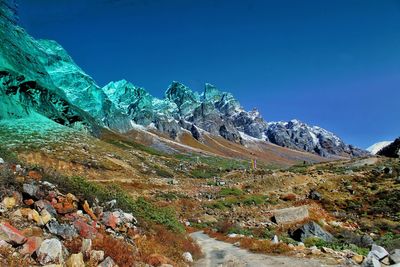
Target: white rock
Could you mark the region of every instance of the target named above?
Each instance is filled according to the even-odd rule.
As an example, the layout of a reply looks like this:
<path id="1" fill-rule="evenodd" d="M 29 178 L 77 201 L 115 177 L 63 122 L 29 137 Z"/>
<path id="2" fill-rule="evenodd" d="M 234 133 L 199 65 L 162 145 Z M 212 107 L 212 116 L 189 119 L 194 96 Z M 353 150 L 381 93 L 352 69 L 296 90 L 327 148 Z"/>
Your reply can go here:
<path id="1" fill-rule="evenodd" d="M 278 236 L 277 235 L 274 235 L 273 239 L 272 237 L 272 243 L 274 244 L 278 244 L 279 242 Z"/>
<path id="2" fill-rule="evenodd" d="M 379 260 L 380 260 L 384 258 L 390 254 L 386 251 L 386 249 L 380 246 L 373 244 L 371 250 L 372 255 Z"/>
<path id="3" fill-rule="evenodd" d="M 193 258 L 190 252 L 184 252 L 182 255 L 183 258 L 186 262 L 191 263 L 193 262 Z"/>
<path id="4" fill-rule="evenodd" d="M 38 257 L 38 261 L 43 265 L 51 263 L 61 263 L 64 261 L 63 256 L 63 250 L 61 242 L 57 239 L 53 238 L 54 239 L 48 239 L 43 241 L 39 248 L 38 252 L 37 253 Z"/>
<path id="5" fill-rule="evenodd" d="M 0 157 L 0 164 L 4 164 L 5 162 L 2 157 L 1 159 Z"/>

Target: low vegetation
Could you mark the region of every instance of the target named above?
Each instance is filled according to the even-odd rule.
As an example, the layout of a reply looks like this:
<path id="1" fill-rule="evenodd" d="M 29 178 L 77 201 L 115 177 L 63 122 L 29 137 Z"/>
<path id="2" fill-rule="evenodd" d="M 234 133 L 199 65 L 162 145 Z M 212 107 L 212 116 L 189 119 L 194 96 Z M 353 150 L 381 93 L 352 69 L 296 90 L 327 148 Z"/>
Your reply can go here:
<path id="1" fill-rule="evenodd" d="M 65 191 L 70 192 L 93 203 L 96 198 L 102 202 L 110 201 L 115 199 L 117 207 L 128 212 L 132 212 L 136 216 L 145 224 L 148 222 L 165 225 L 169 229 L 178 232 L 183 232 L 184 230 L 183 226 L 177 220 L 176 215 L 172 209 L 158 207 L 141 197 L 135 200 L 119 187 L 115 185 L 104 186 L 91 182 L 84 178 L 79 176 L 71 177 L 61 177 L 55 174 L 51 175 L 46 175 L 43 179 L 55 184 L 56 184 Z"/>

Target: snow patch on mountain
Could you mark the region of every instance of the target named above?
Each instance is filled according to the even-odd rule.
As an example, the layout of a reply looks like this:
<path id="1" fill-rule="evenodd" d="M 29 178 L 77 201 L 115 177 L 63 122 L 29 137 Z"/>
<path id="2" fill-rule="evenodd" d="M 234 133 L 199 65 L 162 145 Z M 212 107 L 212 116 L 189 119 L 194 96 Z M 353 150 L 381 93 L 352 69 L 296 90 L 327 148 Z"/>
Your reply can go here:
<path id="1" fill-rule="evenodd" d="M 376 143 L 372 145 L 365 150 L 369 151 L 371 154 L 375 155 L 383 148 L 391 144 L 394 141 L 383 141 Z"/>

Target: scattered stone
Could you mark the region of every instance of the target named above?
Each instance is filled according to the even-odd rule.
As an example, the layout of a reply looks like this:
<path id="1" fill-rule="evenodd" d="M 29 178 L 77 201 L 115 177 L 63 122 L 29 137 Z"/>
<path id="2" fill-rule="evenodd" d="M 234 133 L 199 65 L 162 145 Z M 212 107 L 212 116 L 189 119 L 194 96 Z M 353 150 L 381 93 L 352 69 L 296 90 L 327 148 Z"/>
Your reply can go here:
<path id="1" fill-rule="evenodd" d="M 320 255 L 321 254 L 321 250 L 319 249 L 315 246 L 314 246 L 310 248 L 311 252 L 311 254 L 316 255 Z"/>
<path id="2" fill-rule="evenodd" d="M 182 255 L 183 258 L 185 262 L 191 263 L 193 262 L 193 258 L 190 252 L 184 252 Z"/>
<path id="3" fill-rule="evenodd" d="M 54 204 L 54 208 L 56 209 L 57 213 L 62 214 L 62 215 L 74 212 L 78 209 L 77 208 L 76 202 L 72 201 L 70 201 L 66 198 L 60 198 L 60 200 L 58 203 Z"/>
<path id="4" fill-rule="evenodd" d="M 34 237 L 32 236 L 41 237 L 43 235 L 43 231 L 40 227 L 32 226 L 34 227 L 29 227 L 21 231 L 24 236 L 29 237 Z"/>
<path id="5" fill-rule="evenodd" d="M 41 217 L 39 213 L 35 210 L 30 209 L 28 214 L 27 215 L 28 219 L 35 221 L 39 226 L 44 225 L 44 224 Z"/>
<path id="6" fill-rule="evenodd" d="M 5 197 L 2 202 L 3 206 L 7 209 L 11 209 L 15 207 L 16 205 L 16 199 L 13 197 Z"/>
<path id="7" fill-rule="evenodd" d="M 25 236 L 17 229 L 8 223 L 6 222 L 4 222 L 0 224 L 0 240 L 3 240 L 13 245 L 20 245 L 26 242 L 27 240 Z"/>
<path id="8" fill-rule="evenodd" d="M 86 258 L 90 258 L 90 254 L 92 247 L 92 240 L 90 239 L 83 239 L 82 242 L 81 251 L 85 257 Z"/>
<path id="9" fill-rule="evenodd" d="M 97 262 L 100 262 L 104 260 L 104 251 L 98 250 L 92 250 L 90 253 L 90 260 Z"/>
<path id="10" fill-rule="evenodd" d="M 105 206 L 111 209 L 114 208 L 115 204 L 116 206 L 117 201 L 114 199 L 105 203 Z"/>
<path id="11" fill-rule="evenodd" d="M 4 164 L 5 162 L 2 157 L 1 159 L 0 157 L 0 164 Z"/>
<path id="12" fill-rule="evenodd" d="M 39 187 L 33 184 L 23 184 L 23 193 L 24 193 L 30 196 L 31 197 L 38 199 L 37 196 L 38 190 L 39 192 Z"/>
<path id="13" fill-rule="evenodd" d="M 24 200 L 24 203 L 29 206 L 33 205 L 34 204 L 34 200 L 32 199 L 26 199 L 28 200 Z"/>
<path id="14" fill-rule="evenodd" d="M 273 217 L 273 221 L 274 221 L 278 224 L 292 223 L 294 222 L 301 221 L 309 217 L 308 207 L 306 205 L 304 206 L 288 208 L 272 211 L 274 215 Z"/>
<path id="15" fill-rule="evenodd" d="M 28 177 L 30 178 L 38 181 L 42 179 L 42 177 L 41 173 L 40 173 L 37 171 L 32 170 L 28 172 Z"/>
<path id="16" fill-rule="evenodd" d="M 171 185 L 177 185 L 179 182 L 178 181 L 174 179 L 170 179 L 170 181 L 169 179 L 167 183 Z"/>
<path id="17" fill-rule="evenodd" d="M 97 267 L 117 267 L 116 263 L 115 263 L 111 257 L 107 257 L 104 261 L 100 263 Z"/>
<path id="18" fill-rule="evenodd" d="M 111 212 L 104 212 L 102 219 L 102 223 L 111 228 L 114 229 L 116 228 L 119 221 L 119 219 L 115 213 Z"/>
<path id="19" fill-rule="evenodd" d="M 83 220 L 81 219 L 77 219 L 79 220 L 74 221 L 73 225 L 78 232 L 79 236 L 83 237 L 84 238 L 91 239 L 95 238 L 98 232 L 96 228 L 95 227 L 88 224 Z"/>
<path id="20" fill-rule="evenodd" d="M 53 218 L 51 214 L 46 210 L 42 210 L 40 214 L 41 216 L 42 223 L 45 225 L 46 224 Z"/>
<path id="21" fill-rule="evenodd" d="M 279 242 L 278 236 L 277 235 L 274 235 L 273 239 L 272 237 L 272 243 L 274 244 L 278 244 Z"/>
<path id="22" fill-rule="evenodd" d="M 90 216 L 92 220 L 97 220 L 97 218 L 95 214 L 94 214 L 92 209 L 90 207 L 87 201 L 85 199 L 83 206 L 84 211 Z"/>
<path id="23" fill-rule="evenodd" d="M 380 262 L 385 265 L 390 265 L 390 262 L 389 257 L 384 257 L 386 258 L 383 258 Z"/>
<path id="24" fill-rule="evenodd" d="M 391 252 L 389 255 L 389 259 L 391 264 L 396 264 L 400 263 L 400 249 L 396 249 L 392 251 Z"/>
<path id="25" fill-rule="evenodd" d="M 390 254 L 386 251 L 386 249 L 382 247 L 375 244 L 373 244 L 370 252 L 373 256 L 379 260 L 383 259 L 384 258 Z"/>
<path id="26" fill-rule="evenodd" d="M 25 243 L 20 251 L 21 254 L 23 255 L 27 255 L 27 254 L 31 255 L 36 252 L 39 248 L 43 240 L 41 237 L 38 237 L 34 236 L 32 237 L 28 237 L 26 243 Z"/>
<path id="27" fill-rule="evenodd" d="M 19 164 L 18 163 L 15 167 L 15 171 L 18 172 L 22 172 L 23 170 L 22 166 Z"/>
<path id="28" fill-rule="evenodd" d="M 320 193 L 314 190 L 311 190 L 309 194 L 309 199 L 316 200 L 318 201 L 322 199 L 322 197 Z"/>
<path id="29" fill-rule="evenodd" d="M 76 254 L 71 254 L 71 255 L 66 262 L 66 266 L 69 267 L 85 267 L 85 264 L 83 259 L 83 255 L 82 253 L 78 253 Z"/>
<path id="30" fill-rule="evenodd" d="M 325 247 L 322 247 L 321 250 L 322 252 L 331 254 L 335 254 L 335 251 L 333 249 Z"/>
<path id="31" fill-rule="evenodd" d="M 55 209 L 51 204 L 49 201 L 45 200 L 39 200 L 34 203 L 34 208 L 40 212 L 44 210 L 46 210 L 51 216 L 56 217 L 57 215 L 57 213 Z"/>
<path id="32" fill-rule="evenodd" d="M 309 222 L 296 230 L 295 231 L 290 233 L 290 236 L 295 240 L 304 242 L 305 239 L 309 237 L 317 237 L 326 241 L 329 242 L 333 240 L 333 236 L 328 232 L 322 229 L 317 223 L 313 222 Z"/>
<path id="33" fill-rule="evenodd" d="M 52 238 L 53 239 L 48 239 L 42 242 L 38 251 L 37 252 L 37 257 L 39 262 L 43 265 L 53 263 L 57 264 L 61 264 L 64 260 L 63 253 L 63 248 L 61 243 L 58 239 Z"/>
<path id="34" fill-rule="evenodd" d="M 74 227 L 70 226 L 72 225 L 63 224 L 59 224 L 57 220 L 51 220 L 46 226 L 50 233 L 54 234 L 63 238 L 64 239 L 72 239 L 72 238 L 77 236 L 77 232 Z"/>
<path id="35" fill-rule="evenodd" d="M 363 262 L 364 258 L 362 255 L 354 255 L 352 258 L 352 260 L 358 264 L 361 264 Z"/>

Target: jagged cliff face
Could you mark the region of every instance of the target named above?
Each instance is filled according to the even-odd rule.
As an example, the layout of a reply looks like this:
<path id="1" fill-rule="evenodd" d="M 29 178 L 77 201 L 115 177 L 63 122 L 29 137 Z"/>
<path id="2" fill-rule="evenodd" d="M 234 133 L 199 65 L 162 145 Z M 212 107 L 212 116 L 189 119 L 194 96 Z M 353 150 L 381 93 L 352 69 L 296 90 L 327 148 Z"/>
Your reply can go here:
<path id="1" fill-rule="evenodd" d="M 22 29 L 15 24 L 16 19 L 11 19 L 15 17 L 10 1 L 0 1 L 1 12 L 0 17 L 0 36 L 1 40 L 0 53 L 0 67 L 2 83 L 0 85 L 0 93 L 5 103 L 1 111 L 1 118 L 27 116 L 33 112 L 37 112 L 58 122 L 68 126 L 76 122 L 81 122 L 91 129 L 96 125 L 107 126 L 124 130 L 130 130 L 130 120 L 119 112 L 107 98 L 101 88 L 97 86 L 93 79 L 81 70 L 62 47 L 54 41 L 44 40 L 35 40 Z"/>
<path id="2" fill-rule="evenodd" d="M 153 126 L 159 131 L 175 138 L 185 130 L 190 131 L 195 139 L 202 141 L 202 132 L 207 132 L 212 135 L 220 136 L 232 142 L 243 143 L 243 138 L 251 137 L 289 148 L 314 153 L 325 157 L 338 156 L 359 156 L 366 155 L 366 152 L 346 144 L 338 137 L 332 133 L 317 126 L 310 126 L 297 120 L 293 120 L 289 122 L 272 122 L 268 123 L 262 118 L 257 110 L 245 111 L 237 100 L 229 93 L 221 91 L 216 87 L 210 84 L 205 85 L 203 93 L 199 94 L 179 82 L 173 82 L 168 88 L 163 99 L 158 99 L 150 95 L 145 89 L 135 86 L 125 80 L 117 82 L 111 82 L 103 88 L 111 101 L 125 113 L 129 115 L 133 122 L 145 126 Z"/>
<path id="3" fill-rule="evenodd" d="M 184 131 L 188 131 L 200 142 L 205 131 L 211 135 L 220 136 L 232 142 L 243 143 L 250 137 L 290 148 L 314 153 L 324 156 L 346 156 L 359 155 L 364 152 L 347 145 L 335 135 L 318 127 L 312 127 L 297 121 L 268 123 L 262 118 L 257 110 L 246 111 L 230 93 L 222 91 L 210 84 L 206 84 L 201 95 L 179 82 L 173 82 L 168 88 L 163 99 L 155 98 L 144 89 L 125 81 L 111 82 L 101 89 L 93 79 L 77 66 L 65 50 L 56 41 L 44 40 L 35 40 L 16 24 L 15 4 L 11 1 L 1 1 L 0 28 L 1 45 L 0 50 L 0 119 L 20 118 L 37 112 L 58 123 L 73 127 L 78 125 L 94 132 L 100 127 L 106 127 L 121 132 L 129 131 L 137 124 L 156 130 L 175 139 Z"/>

